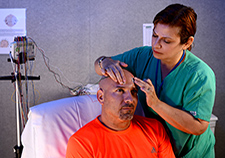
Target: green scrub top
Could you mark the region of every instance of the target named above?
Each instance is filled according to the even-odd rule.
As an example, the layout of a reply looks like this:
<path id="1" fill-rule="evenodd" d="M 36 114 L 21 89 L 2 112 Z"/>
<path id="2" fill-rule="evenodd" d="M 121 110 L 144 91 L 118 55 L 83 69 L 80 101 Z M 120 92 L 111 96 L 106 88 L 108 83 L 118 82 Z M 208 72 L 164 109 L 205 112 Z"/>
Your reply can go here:
<path id="1" fill-rule="evenodd" d="M 200 59 L 190 52 L 191 51 L 186 50 L 185 59 L 182 63 L 169 74 L 164 78 L 163 83 L 161 87 L 159 98 L 162 101 L 173 107 L 183 110 L 191 114 L 193 117 L 208 121 L 209 122 L 211 116 L 215 98 L 215 77 L 214 73 L 210 67 Z M 153 117 L 158 119 L 169 129 L 172 139 L 172 143 L 176 157 L 181 157 L 196 158 L 207 157 L 211 158 L 215 157 L 214 154 L 214 150 L 215 140 L 214 135 L 210 129 L 210 124 L 204 133 L 200 135 L 193 135 L 185 133 L 175 128 L 165 121 L 161 119 L 157 113 L 154 110 L 147 106 L 145 94 L 139 90 L 138 95 L 140 101 L 144 110 L 146 117 Z M 152 82 L 157 92 L 159 92 L 159 88 L 162 82 L 161 77 L 161 70 L 160 63 L 157 71 L 157 63 L 158 59 L 154 58 L 153 53 L 151 47 L 146 46 L 142 47 L 135 48 L 122 54 L 116 55 L 111 58 L 115 60 L 119 60 L 128 64 L 127 69 L 131 72 L 137 77 L 141 79 L 147 79 L 149 78 Z"/>

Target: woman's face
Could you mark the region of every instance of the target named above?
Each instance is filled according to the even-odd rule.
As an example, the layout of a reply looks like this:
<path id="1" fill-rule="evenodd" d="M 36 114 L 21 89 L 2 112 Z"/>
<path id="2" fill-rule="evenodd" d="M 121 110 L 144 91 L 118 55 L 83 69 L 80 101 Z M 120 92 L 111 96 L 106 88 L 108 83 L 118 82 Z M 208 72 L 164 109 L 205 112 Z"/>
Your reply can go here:
<path id="1" fill-rule="evenodd" d="M 168 25 L 157 23 L 153 30 L 152 40 L 152 44 L 153 54 L 155 58 L 160 59 L 162 63 L 167 64 L 171 63 L 178 62 L 182 55 L 183 49 L 186 49 L 185 44 L 180 44 L 180 38 L 179 34 L 180 28 L 178 27 L 172 27 Z"/>

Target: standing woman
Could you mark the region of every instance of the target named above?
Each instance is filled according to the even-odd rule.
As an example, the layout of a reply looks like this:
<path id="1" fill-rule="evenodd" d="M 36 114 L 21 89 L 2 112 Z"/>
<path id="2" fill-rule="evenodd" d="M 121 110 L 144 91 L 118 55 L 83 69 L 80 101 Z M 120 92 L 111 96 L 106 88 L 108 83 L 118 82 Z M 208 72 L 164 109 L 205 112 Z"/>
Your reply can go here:
<path id="1" fill-rule="evenodd" d="M 190 52 L 193 43 L 196 30 L 196 25 L 197 15 L 192 8 L 179 4 L 171 4 L 156 15 L 153 22 L 154 26 L 152 40 L 152 47 L 142 47 L 136 48 L 119 55 L 112 57 L 99 57 L 95 62 L 95 69 L 97 74 L 111 77 L 114 81 L 122 84 L 126 79 L 120 67 L 125 67 L 136 76 L 134 79 L 135 84 L 139 86 L 140 89 L 138 93 L 140 101 L 144 110 L 146 117 L 154 117 L 162 122 L 170 132 L 174 150 L 176 157 L 201 158 L 214 158 L 214 151 L 215 139 L 210 127 L 209 123 L 214 103 L 215 95 L 215 77 L 214 73 L 209 66 L 200 59 Z"/>

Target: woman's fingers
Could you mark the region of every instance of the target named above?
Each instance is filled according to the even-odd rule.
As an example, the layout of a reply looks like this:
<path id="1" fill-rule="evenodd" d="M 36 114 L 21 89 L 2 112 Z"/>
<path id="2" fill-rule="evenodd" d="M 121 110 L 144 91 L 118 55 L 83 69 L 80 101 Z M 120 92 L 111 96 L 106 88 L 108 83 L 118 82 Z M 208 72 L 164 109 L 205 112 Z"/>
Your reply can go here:
<path id="1" fill-rule="evenodd" d="M 129 65 L 123 62 L 121 62 L 119 63 L 121 67 L 127 67 Z"/>
<path id="2" fill-rule="evenodd" d="M 117 82 L 121 84 L 123 84 L 125 79 L 125 76 L 123 70 L 120 66 L 116 66 L 112 68 L 112 72 L 113 71 L 116 78 L 115 82 Z"/>
<path id="3" fill-rule="evenodd" d="M 154 90 L 154 86 L 152 84 L 151 80 L 149 79 L 142 80 L 136 77 L 133 79 L 135 79 L 135 83 L 139 86 L 142 91 L 146 92 Z"/>
<path id="4" fill-rule="evenodd" d="M 157 103 L 159 100 L 155 92 L 155 90 L 154 86 L 151 81 L 150 79 L 142 80 L 136 77 L 134 79 L 135 84 L 137 84 L 140 88 L 146 95 L 146 100 L 149 107 L 151 107 L 153 105 L 157 105 Z"/>
<path id="5" fill-rule="evenodd" d="M 110 61 L 104 61 L 104 64 L 103 69 L 105 70 L 101 70 L 103 75 L 108 76 L 116 82 L 120 83 L 121 84 L 125 83 L 125 79 L 126 81 L 125 77 L 122 67 L 126 67 L 129 66 L 125 63 L 119 61 L 115 61 L 111 59 Z"/>

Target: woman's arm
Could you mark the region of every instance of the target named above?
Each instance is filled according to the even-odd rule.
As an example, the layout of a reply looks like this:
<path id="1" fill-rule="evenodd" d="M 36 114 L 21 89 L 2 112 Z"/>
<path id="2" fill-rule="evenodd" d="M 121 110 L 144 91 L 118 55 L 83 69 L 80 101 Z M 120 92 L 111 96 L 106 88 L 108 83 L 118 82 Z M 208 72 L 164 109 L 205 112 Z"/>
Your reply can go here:
<path id="1" fill-rule="evenodd" d="M 199 119 L 194 118 L 192 115 L 187 112 L 184 111 L 173 107 L 159 100 L 160 101 L 156 104 L 152 104 L 151 107 L 155 112 L 156 112 L 165 120 L 171 125 L 180 130 L 186 133 L 192 134 L 195 135 L 199 135 L 203 133 L 204 133 L 208 126 L 209 122 Z"/>
<path id="2" fill-rule="evenodd" d="M 104 62 L 99 60 L 104 58 L 104 60 L 108 57 L 102 56 L 98 58 L 97 58 L 95 62 L 94 63 L 95 70 L 97 74 L 101 76 L 104 75 L 102 71 L 102 63 L 102 62 Z"/>
<path id="3" fill-rule="evenodd" d="M 207 129 L 209 122 L 199 119 L 194 118 L 192 115 L 187 112 L 173 107 L 159 100 L 155 92 L 154 86 L 150 80 L 150 79 L 143 81 L 135 77 L 135 82 L 146 95 L 146 100 L 149 107 L 150 107 L 157 113 L 166 121 L 171 125 L 176 128 L 186 133 L 192 134 L 195 135 L 199 135 L 201 134 Z"/>

